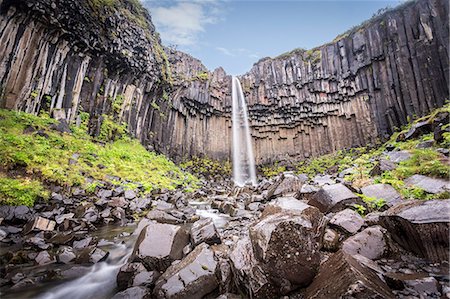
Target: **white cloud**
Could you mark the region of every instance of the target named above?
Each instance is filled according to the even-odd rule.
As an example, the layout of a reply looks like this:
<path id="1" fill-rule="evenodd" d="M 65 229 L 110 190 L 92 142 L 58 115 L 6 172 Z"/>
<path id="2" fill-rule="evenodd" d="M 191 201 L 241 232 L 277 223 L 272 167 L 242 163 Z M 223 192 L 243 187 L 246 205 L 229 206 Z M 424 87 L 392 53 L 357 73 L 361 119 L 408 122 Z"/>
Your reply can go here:
<path id="1" fill-rule="evenodd" d="M 195 44 L 198 39 L 198 35 L 203 32 L 208 24 L 214 24 L 220 20 L 220 12 L 218 0 L 193 0 L 189 1 L 178 1 L 169 3 L 161 1 L 149 1 L 150 10 L 152 17 L 157 29 L 160 33 L 162 38 L 165 43 L 183 46 L 189 46 Z"/>
<path id="2" fill-rule="evenodd" d="M 216 47 L 216 51 L 217 50 L 227 56 L 237 57 L 236 56 L 242 57 L 257 58 L 255 59 L 260 58 L 260 55 L 248 49 L 243 48 L 233 49 L 229 49 L 222 47 Z"/>

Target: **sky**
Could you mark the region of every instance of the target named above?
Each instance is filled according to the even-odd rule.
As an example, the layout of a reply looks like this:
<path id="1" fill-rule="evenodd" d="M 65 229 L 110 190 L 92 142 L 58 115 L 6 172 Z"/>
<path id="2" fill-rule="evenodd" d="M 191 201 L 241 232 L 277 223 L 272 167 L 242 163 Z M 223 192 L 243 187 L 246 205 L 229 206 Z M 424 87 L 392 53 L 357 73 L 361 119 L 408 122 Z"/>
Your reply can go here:
<path id="1" fill-rule="evenodd" d="M 381 8 L 394 7 L 404 0 L 326 0 L 278 0 L 142 0 L 143 4 L 149 11 L 156 29 L 160 33 L 162 41 L 165 46 L 172 46 L 197 58 L 211 71 L 220 66 L 224 68 L 227 73 L 233 75 L 240 75 L 249 71 L 253 64 L 263 57 L 274 57 L 297 48 L 310 49 L 331 41 L 338 35 L 368 19 Z"/>

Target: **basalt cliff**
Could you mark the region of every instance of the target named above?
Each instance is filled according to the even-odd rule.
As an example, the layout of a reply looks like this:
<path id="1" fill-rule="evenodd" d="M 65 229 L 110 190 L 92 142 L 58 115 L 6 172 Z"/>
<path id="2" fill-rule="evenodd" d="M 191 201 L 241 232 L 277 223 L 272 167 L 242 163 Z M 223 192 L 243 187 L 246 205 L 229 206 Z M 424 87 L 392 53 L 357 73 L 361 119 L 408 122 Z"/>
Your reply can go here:
<path id="1" fill-rule="evenodd" d="M 83 111 L 89 114 L 90 134 L 97 135 L 104 119 L 110 117 L 116 121 L 126 123 L 129 131 L 148 147 L 180 159 L 196 155 L 204 155 L 218 159 L 228 159 L 231 154 L 231 77 L 220 68 L 210 72 L 196 59 L 181 52 L 163 47 L 149 15 L 136 1 L 118 0 L 106 5 L 94 0 L 26 0 L 2 0 L 0 6 L 0 106 L 38 114 L 43 111 L 50 112 L 54 117 L 76 123 Z M 266 58 L 255 63 L 251 70 L 240 78 L 247 99 L 256 158 L 261 163 L 290 156 L 302 159 L 346 148 L 376 143 L 410 120 L 428 113 L 432 109 L 443 105 L 449 94 L 449 41 L 448 0 L 416 0 L 378 16 L 329 43 L 310 50 L 297 49 L 274 58 Z"/>

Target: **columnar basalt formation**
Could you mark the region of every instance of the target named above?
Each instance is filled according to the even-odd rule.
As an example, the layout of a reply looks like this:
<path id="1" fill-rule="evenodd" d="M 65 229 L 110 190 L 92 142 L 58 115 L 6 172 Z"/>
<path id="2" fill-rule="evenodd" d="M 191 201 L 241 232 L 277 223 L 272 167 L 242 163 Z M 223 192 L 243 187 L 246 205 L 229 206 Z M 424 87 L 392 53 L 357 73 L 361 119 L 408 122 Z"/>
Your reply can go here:
<path id="1" fill-rule="evenodd" d="M 109 7 L 100 7 L 95 0 L 76 1 L 25 0 L 1 1 L 0 28 L 0 106 L 35 113 L 50 111 L 54 116 L 76 122 L 81 111 L 90 113 L 90 133 L 97 134 L 104 117 L 112 117 L 118 122 L 125 122 L 130 132 L 148 146 L 178 159 L 196 155 L 206 155 L 213 158 L 228 159 L 231 155 L 231 78 L 220 68 L 210 73 L 197 59 L 176 50 L 162 48 L 148 14 L 130 0 L 117 0 Z M 289 156 L 305 158 L 355 146 L 367 145 L 387 136 L 396 128 L 442 104 L 448 97 L 449 50 L 448 0 L 417 0 L 373 19 L 330 43 L 308 51 L 298 49 L 275 58 L 265 58 L 256 63 L 251 70 L 240 78 L 248 103 L 256 160 L 260 163 Z"/>

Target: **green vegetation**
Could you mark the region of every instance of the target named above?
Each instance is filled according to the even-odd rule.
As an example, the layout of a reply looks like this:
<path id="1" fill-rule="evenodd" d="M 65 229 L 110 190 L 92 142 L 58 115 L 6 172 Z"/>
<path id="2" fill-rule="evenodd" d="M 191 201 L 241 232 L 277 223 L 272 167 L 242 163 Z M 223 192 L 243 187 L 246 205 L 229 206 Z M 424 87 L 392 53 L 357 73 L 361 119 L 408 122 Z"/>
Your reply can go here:
<path id="1" fill-rule="evenodd" d="M 306 49 L 302 48 L 297 48 L 292 50 L 281 54 L 275 57 L 274 59 L 282 59 L 287 58 L 293 55 L 300 54 L 306 52 Z"/>
<path id="2" fill-rule="evenodd" d="M 123 94 L 120 94 L 116 96 L 112 102 L 112 108 L 114 112 L 118 114 L 120 111 L 124 102 L 124 98 L 125 99 Z"/>
<path id="3" fill-rule="evenodd" d="M 33 206 L 34 202 L 39 198 L 48 198 L 49 192 L 45 190 L 39 181 L 17 178 L 14 179 L 5 177 L 0 177 L 0 204 L 15 205 L 20 205 Z"/>
<path id="4" fill-rule="evenodd" d="M 36 179 L 37 181 L 29 180 L 37 194 L 42 194 L 43 187 L 38 189 L 38 180 L 44 183 L 55 183 L 62 186 L 68 187 L 80 185 L 90 189 L 95 188 L 85 182 L 85 178 L 91 178 L 95 181 L 110 182 L 114 184 L 122 183 L 110 178 L 118 177 L 123 181 L 130 182 L 130 188 L 139 184 L 143 185 L 145 192 L 157 188 L 173 189 L 177 187 L 186 187 L 195 188 L 197 179 L 193 176 L 184 172 L 173 163 L 163 156 L 147 151 L 138 141 L 127 136 L 125 126 L 115 123 L 111 117 L 103 115 L 103 121 L 98 139 L 104 142 L 100 143 L 86 133 L 89 114 L 83 112 L 79 114 L 83 122 L 80 127 L 71 127 L 73 134 L 60 133 L 49 128 L 56 122 L 47 115 L 36 116 L 16 111 L 0 110 L 0 168 L 6 177 L 11 171 L 23 173 L 25 177 Z M 38 196 L 21 197 L 15 196 L 13 191 L 8 191 L 8 197 L 2 200 L 9 203 L 22 202 L 33 203 L 30 199 Z M 11 185 L 11 182 L 1 184 Z"/>
<path id="5" fill-rule="evenodd" d="M 131 21 L 143 28 L 148 29 L 147 13 L 146 9 L 142 5 L 139 0 L 87 0 L 88 4 L 98 15 L 102 21 L 105 21 L 108 15 L 107 13 L 112 13 L 118 11 L 125 16 Z"/>
<path id="6" fill-rule="evenodd" d="M 229 177 L 232 172 L 231 161 L 221 161 L 210 159 L 206 157 L 194 157 L 190 160 L 186 161 L 181 164 L 181 167 L 197 175 L 202 175 L 206 177 L 225 176 Z"/>
<path id="7" fill-rule="evenodd" d="M 202 81 L 207 81 L 209 78 L 209 76 L 208 72 L 202 71 L 201 71 L 196 74 L 196 78 Z"/>
<path id="8" fill-rule="evenodd" d="M 278 162 L 274 162 L 276 163 L 273 165 L 262 166 L 261 171 L 265 177 L 270 178 L 279 174 L 286 171 L 286 168 L 287 167 L 278 165 Z"/>
<path id="9" fill-rule="evenodd" d="M 310 61 L 313 64 L 317 64 L 321 62 L 321 50 L 319 49 L 312 49 L 305 52 L 304 60 L 306 61 Z"/>
<path id="10" fill-rule="evenodd" d="M 386 202 L 384 199 L 379 199 L 371 197 L 369 197 L 363 194 L 359 194 L 357 195 L 361 198 L 371 211 L 377 211 L 381 209 L 385 206 Z"/>

